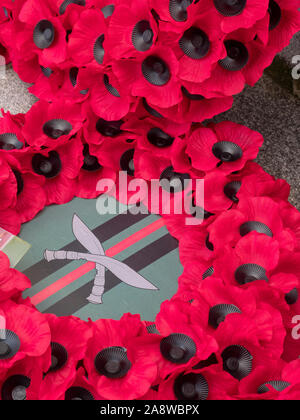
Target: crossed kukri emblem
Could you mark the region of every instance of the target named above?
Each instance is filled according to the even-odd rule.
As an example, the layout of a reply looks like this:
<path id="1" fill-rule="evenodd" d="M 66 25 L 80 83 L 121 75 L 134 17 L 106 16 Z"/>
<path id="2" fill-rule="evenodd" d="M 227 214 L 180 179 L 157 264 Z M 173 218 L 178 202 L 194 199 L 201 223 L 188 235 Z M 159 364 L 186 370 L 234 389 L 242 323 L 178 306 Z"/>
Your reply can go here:
<path id="1" fill-rule="evenodd" d="M 105 291 L 105 279 L 106 269 L 113 273 L 119 280 L 133 287 L 148 290 L 158 290 L 157 288 L 138 273 L 125 264 L 115 259 L 105 255 L 105 251 L 100 241 L 94 234 L 82 221 L 75 213 L 73 220 L 73 233 L 76 238 L 90 253 L 81 253 L 69 251 L 52 251 L 46 250 L 44 256 L 47 261 L 50 262 L 54 260 L 83 260 L 95 263 L 96 265 L 96 274 L 91 294 L 87 299 L 90 303 L 97 304 L 103 304 L 102 298 Z"/>

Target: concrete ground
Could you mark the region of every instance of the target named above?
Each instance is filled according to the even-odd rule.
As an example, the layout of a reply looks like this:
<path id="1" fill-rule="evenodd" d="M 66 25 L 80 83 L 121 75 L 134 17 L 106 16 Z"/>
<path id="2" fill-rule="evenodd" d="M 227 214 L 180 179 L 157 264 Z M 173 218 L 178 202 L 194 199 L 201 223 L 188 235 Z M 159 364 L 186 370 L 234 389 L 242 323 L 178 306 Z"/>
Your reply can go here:
<path id="1" fill-rule="evenodd" d="M 276 68 L 277 76 L 284 73 L 283 81 L 274 76 L 274 69 L 268 70 L 264 76 L 255 87 L 247 87 L 241 94 L 236 97 L 233 108 L 229 111 L 216 117 L 215 121 L 229 120 L 246 125 L 253 129 L 261 132 L 265 139 L 265 143 L 257 161 L 271 174 L 287 180 L 292 185 L 291 201 L 300 211 L 300 190 L 299 186 L 300 168 L 300 99 L 293 95 L 291 90 L 287 85 L 293 83 L 289 67 L 292 55 L 300 54 L 300 38 L 298 34 L 290 46 L 281 54 L 282 62 L 280 62 L 281 68 Z M 26 86 L 13 71 L 9 66 L 5 78 L 0 81 L 0 107 L 15 113 L 27 112 L 35 101 L 34 97 L 27 92 Z"/>

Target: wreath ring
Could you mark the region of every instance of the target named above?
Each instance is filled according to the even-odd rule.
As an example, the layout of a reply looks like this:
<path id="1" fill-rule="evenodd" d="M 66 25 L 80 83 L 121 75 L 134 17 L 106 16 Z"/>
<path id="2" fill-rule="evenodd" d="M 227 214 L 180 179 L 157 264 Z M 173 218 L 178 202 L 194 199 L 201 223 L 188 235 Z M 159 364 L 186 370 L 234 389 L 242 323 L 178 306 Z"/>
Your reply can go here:
<path id="1" fill-rule="evenodd" d="M 31 285 L 29 279 L 10 267 L 6 254 L 0 253 L 0 320 L 6 323 L 0 328 L 0 397 L 4 400 L 43 399 L 89 400 L 122 399 L 179 399 L 190 400 L 223 399 L 299 399 L 299 345 L 293 322 L 299 314 L 300 266 L 300 213 L 288 203 L 289 185 L 283 180 L 275 180 L 254 161 L 264 140 L 259 133 L 229 121 L 206 125 L 202 122 L 230 108 L 235 95 L 247 84 L 254 85 L 277 52 L 284 48 L 300 26 L 297 0 L 243 1 L 210 0 L 206 2 L 141 0 L 137 3 L 119 0 L 75 0 L 71 1 L 1 0 L 0 19 L 0 52 L 23 80 L 32 84 L 28 90 L 40 99 L 26 115 L 3 112 L 0 121 L 0 226 L 17 235 L 22 224 L 34 218 L 46 205 L 67 203 L 75 197 L 94 198 L 101 193 L 95 189 L 100 178 L 116 179 L 121 168 L 132 179 L 171 181 L 170 197 L 186 196 L 193 210 L 188 216 L 199 216 L 203 223 L 186 224 L 187 213 L 163 215 L 164 222 L 179 244 L 180 256 L 184 271 L 178 282 L 178 291 L 172 299 L 163 303 L 154 323 L 142 322 L 139 315 L 126 314 L 119 320 L 83 321 L 72 316 L 64 317 L 40 313 L 21 293 Z M 186 180 L 193 181 L 205 179 L 205 194 L 203 207 L 194 190 L 181 188 Z M 114 196 L 122 202 L 123 190 L 118 183 Z M 149 204 L 144 195 L 141 202 Z"/>

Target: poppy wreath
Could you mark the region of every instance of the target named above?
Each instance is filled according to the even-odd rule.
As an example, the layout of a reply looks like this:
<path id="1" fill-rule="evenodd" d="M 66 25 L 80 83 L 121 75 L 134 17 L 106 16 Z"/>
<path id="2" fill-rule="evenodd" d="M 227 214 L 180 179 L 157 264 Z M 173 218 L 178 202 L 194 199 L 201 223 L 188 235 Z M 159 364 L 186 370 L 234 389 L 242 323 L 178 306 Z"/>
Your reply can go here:
<path id="1" fill-rule="evenodd" d="M 129 178 L 174 180 L 170 195 L 186 194 L 196 217 L 200 214 L 204 222 L 186 226 L 186 214 L 162 215 L 171 234 L 179 240 L 180 257 L 184 270 L 178 281 L 178 291 L 172 299 L 163 303 L 154 323 L 142 321 L 139 315 L 126 314 L 119 320 L 83 321 L 74 317 L 60 317 L 40 313 L 22 293 L 31 283 L 23 274 L 11 268 L 6 254 L 0 253 L 0 315 L 7 323 L 0 340 L 0 399 L 5 400 L 113 400 L 117 399 L 182 400 L 300 400 L 300 342 L 293 338 L 294 318 L 300 315 L 300 213 L 288 202 L 290 187 L 285 181 L 270 176 L 254 161 L 263 143 L 262 135 L 245 127 L 228 121 L 217 124 L 200 123 L 230 108 L 235 94 L 241 92 L 245 84 L 254 85 L 275 56 L 300 28 L 299 0 L 184 0 L 141 0 L 137 2 L 117 0 L 0 0 L 0 52 L 39 99 L 27 114 L 14 115 L 3 111 L 0 122 L 0 226 L 17 235 L 22 224 L 32 219 L 47 205 L 67 203 L 75 197 L 94 198 L 100 194 L 95 188 L 100 178 L 116 179 L 120 170 L 127 171 Z M 183 191 L 183 179 L 205 180 L 205 208 L 201 207 L 192 191 Z M 120 187 L 115 194 L 122 201 Z"/>

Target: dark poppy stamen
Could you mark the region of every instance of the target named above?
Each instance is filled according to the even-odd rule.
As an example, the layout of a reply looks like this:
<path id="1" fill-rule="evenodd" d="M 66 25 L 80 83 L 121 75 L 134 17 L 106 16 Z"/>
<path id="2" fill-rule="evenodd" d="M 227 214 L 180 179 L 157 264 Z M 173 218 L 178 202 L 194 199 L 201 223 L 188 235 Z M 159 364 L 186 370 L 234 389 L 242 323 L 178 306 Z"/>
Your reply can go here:
<path id="1" fill-rule="evenodd" d="M 187 11 L 188 7 L 192 4 L 193 0 L 170 0 L 169 3 L 169 11 L 171 16 L 175 21 L 179 22 L 183 22 L 187 20 L 188 15 Z"/>
<path id="2" fill-rule="evenodd" d="M 156 56 L 149 56 L 143 61 L 142 66 L 142 72 L 146 80 L 151 84 L 157 86 L 162 86 L 166 85 L 169 81 L 171 77 L 170 71 L 168 65 L 160 58 Z"/>
<path id="3" fill-rule="evenodd" d="M 68 389 L 65 394 L 65 400 L 72 401 L 76 401 L 76 400 L 80 401 L 91 400 L 95 400 L 95 399 L 91 392 L 86 389 L 82 387 L 72 387 Z"/>
<path id="4" fill-rule="evenodd" d="M 157 329 L 155 324 L 152 324 L 147 326 L 147 330 L 149 334 L 158 334 L 159 336 L 159 331 Z"/>
<path id="5" fill-rule="evenodd" d="M 242 158 L 243 154 L 243 149 L 242 151 L 241 147 L 234 143 L 229 141 L 220 141 L 222 142 L 215 143 L 212 150 L 214 156 L 222 162 L 234 162 Z"/>
<path id="6" fill-rule="evenodd" d="M 112 5 L 108 5 L 102 8 L 101 10 L 103 14 L 105 19 L 111 16 L 114 12 L 115 7 L 112 3 Z"/>
<path id="7" fill-rule="evenodd" d="M 32 167 L 34 171 L 36 174 L 45 176 L 47 178 L 53 178 L 57 176 L 61 172 L 62 168 L 62 164 L 58 153 L 54 151 L 49 152 L 49 157 L 44 156 L 40 154 L 37 154 L 33 156 L 32 161 Z"/>
<path id="8" fill-rule="evenodd" d="M 214 246 L 212 242 L 210 242 L 209 235 L 209 233 L 206 238 L 205 244 L 206 244 L 207 249 L 213 252 L 214 250 Z"/>
<path id="9" fill-rule="evenodd" d="M 196 400 L 203 401 L 207 400 L 209 392 L 209 387 L 207 382 L 203 375 L 194 373 L 190 373 L 186 375 L 182 374 L 175 379 L 173 388 L 175 396 L 178 400 Z"/>
<path id="10" fill-rule="evenodd" d="M 64 0 L 59 9 L 59 14 L 62 15 L 66 12 L 67 7 L 71 4 L 75 4 L 77 5 L 84 6 L 86 5 L 86 1 L 84 0 Z"/>
<path id="11" fill-rule="evenodd" d="M 166 191 L 172 194 L 183 191 L 187 186 L 187 184 L 190 179 L 190 175 L 181 173 L 175 172 L 173 167 L 171 166 L 170 166 L 163 171 L 160 177 L 160 186 Z"/>
<path id="12" fill-rule="evenodd" d="M 72 126 L 68 121 L 61 119 L 53 119 L 48 121 L 44 124 L 43 129 L 44 134 L 48 136 L 49 138 L 56 139 L 60 138 L 62 136 L 67 135 L 71 132 L 73 127 Z"/>
<path id="13" fill-rule="evenodd" d="M 192 27 L 186 31 L 182 37 L 179 41 L 179 45 L 184 54 L 193 59 L 198 60 L 205 57 L 208 53 L 210 48 L 210 42 L 207 34 L 200 29 L 196 27 Z"/>
<path id="14" fill-rule="evenodd" d="M 273 234 L 271 230 L 266 224 L 259 222 L 254 221 L 250 221 L 243 224 L 240 228 L 240 232 L 241 236 L 245 236 L 251 232 L 255 232 L 259 233 L 264 234 L 270 237 L 273 237 Z"/>
<path id="15" fill-rule="evenodd" d="M 270 387 L 279 392 L 281 392 L 285 390 L 287 388 L 291 386 L 291 384 L 285 381 L 269 381 L 259 387 L 257 391 L 258 394 L 264 394 L 270 392 Z"/>
<path id="16" fill-rule="evenodd" d="M 223 369 L 231 375 L 236 379 L 240 381 L 246 377 L 249 376 L 252 371 L 253 367 L 253 357 L 245 347 L 238 345 L 235 345 L 228 347 L 224 350 L 222 354 L 223 364 Z"/>
<path id="17" fill-rule="evenodd" d="M 95 42 L 93 49 L 93 54 L 95 59 L 98 64 L 102 64 L 104 59 L 104 56 L 105 52 L 103 47 L 104 39 L 104 34 L 103 34 L 99 36 Z"/>
<path id="18" fill-rule="evenodd" d="M 49 371 L 50 372 L 55 372 L 63 368 L 66 364 L 68 360 L 68 353 L 64 346 L 60 344 L 55 342 L 51 342 L 51 365 Z"/>
<path id="19" fill-rule="evenodd" d="M 23 191 L 24 187 L 24 183 L 23 178 L 20 172 L 19 171 L 14 169 L 13 172 L 14 173 L 17 184 L 17 195 L 18 195 Z"/>
<path id="20" fill-rule="evenodd" d="M 130 369 L 131 369 L 132 365 L 127 356 L 126 349 L 119 347 L 111 347 L 105 349 L 98 353 L 95 359 L 95 367 L 98 373 L 112 379 L 122 378 L 126 376 Z"/>
<path id="21" fill-rule="evenodd" d="M 40 65 L 41 69 L 41 70 L 45 77 L 49 78 L 52 74 L 54 72 L 50 69 L 52 68 L 41 66 Z"/>
<path id="22" fill-rule="evenodd" d="M 71 83 L 73 87 L 76 87 L 77 83 L 77 81 L 79 70 L 77 67 L 72 67 L 70 70 L 69 74 L 70 80 Z"/>
<path id="23" fill-rule="evenodd" d="M 242 182 L 238 181 L 233 181 L 229 183 L 224 187 L 224 192 L 227 197 L 235 203 L 238 203 L 239 201 L 239 197 L 238 199 L 237 194 L 241 188 L 242 184 Z"/>
<path id="24" fill-rule="evenodd" d="M 234 40 L 228 40 L 224 42 L 227 52 L 227 57 L 219 61 L 219 63 L 225 70 L 232 71 L 239 71 L 243 69 L 248 63 L 249 59 L 249 54 L 248 50 L 245 45 L 238 41 Z"/>
<path id="25" fill-rule="evenodd" d="M 23 375 L 15 375 L 10 377 L 3 383 L 1 391 L 1 398 L 2 400 L 13 401 L 22 401 L 26 400 L 27 389 L 30 385 L 32 380 L 28 377 Z"/>
<path id="26" fill-rule="evenodd" d="M 97 157 L 90 154 L 89 151 L 89 147 L 86 143 L 86 145 L 84 145 L 83 156 L 84 154 L 84 163 L 82 167 L 83 170 L 90 172 L 95 172 L 101 169 L 103 167 L 102 166 L 99 162 Z"/>
<path id="27" fill-rule="evenodd" d="M 240 15 L 244 10 L 246 6 L 247 0 L 214 0 L 214 4 L 219 13 L 223 15 L 224 16 L 228 17 Z"/>
<path id="28" fill-rule="evenodd" d="M 120 165 L 122 170 L 128 172 L 126 173 L 130 176 L 134 176 L 135 169 L 134 164 L 134 155 L 135 149 L 129 149 L 131 150 L 127 150 L 122 156 L 120 160 Z"/>
<path id="29" fill-rule="evenodd" d="M 212 328 L 217 329 L 220 325 L 220 324 L 226 320 L 226 318 L 229 314 L 233 314 L 235 313 L 239 314 L 241 313 L 240 309 L 235 306 L 236 305 L 224 304 L 220 304 L 211 308 L 209 314 L 209 324 Z"/>
<path id="30" fill-rule="evenodd" d="M 237 282 L 241 285 L 245 285 L 251 283 L 255 281 L 263 280 L 268 282 L 268 279 L 266 275 L 266 270 L 262 267 L 258 265 L 254 264 L 244 264 L 237 269 L 235 273 L 235 278 Z"/>
<path id="31" fill-rule="evenodd" d="M 121 126 L 125 123 L 121 120 L 115 121 L 107 121 L 101 118 L 99 118 L 96 124 L 96 129 L 98 132 L 104 136 L 109 137 L 115 137 L 122 133 Z"/>
<path id="32" fill-rule="evenodd" d="M 149 22 L 145 20 L 141 20 L 143 21 L 138 22 L 135 26 L 132 33 L 132 42 L 136 50 L 143 52 L 148 50 L 152 47 L 153 43 L 153 39 L 154 35 L 153 31 Z"/>
<path id="33" fill-rule="evenodd" d="M 205 99 L 206 98 L 202 95 L 195 94 L 191 94 L 183 85 L 181 89 L 184 96 L 193 101 L 200 101 Z"/>
<path id="34" fill-rule="evenodd" d="M 165 359 L 175 364 L 184 364 L 188 362 L 191 358 L 195 356 L 197 350 L 195 342 L 188 336 L 183 334 L 173 334 L 167 337 L 166 337 L 161 341 L 160 345 L 160 349 L 161 353 Z"/>
<path id="35" fill-rule="evenodd" d="M 7 330 L 0 330 L 0 337 L 6 337 L 4 338 L 0 338 L 0 360 L 7 360 L 12 358 L 16 355 L 19 350 L 21 345 L 19 337 L 13 331 Z"/>
<path id="36" fill-rule="evenodd" d="M 298 302 L 299 296 L 298 290 L 296 288 L 289 292 L 290 293 L 286 294 L 285 299 L 288 305 L 291 305 L 289 306 L 296 304 Z"/>
<path id="37" fill-rule="evenodd" d="M 18 140 L 16 134 L 12 133 L 3 133 L 1 134 L 0 135 L 0 149 L 5 150 L 15 150 L 15 149 L 19 150 L 23 148 L 24 146 L 22 142 Z"/>
<path id="38" fill-rule="evenodd" d="M 213 216 L 214 216 L 214 214 L 201 207 L 196 205 L 195 198 L 194 196 L 192 199 L 190 211 L 190 215 L 194 217 L 199 219 L 206 220 Z"/>
<path id="39" fill-rule="evenodd" d="M 51 21 L 46 20 L 42 20 L 35 26 L 33 34 L 33 40 L 36 46 L 40 49 L 44 49 L 48 48 L 53 44 L 55 36 L 55 29 Z"/>
<path id="40" fill-rule="evenodd" d="M 270 0 L 268 10 L 268 12 L 270 16 L 269 30 L 271 31 L 276 28 L 279 24 L 281 20 L 282 16 L 282 12 L 280 7 L 276 1 L 272 0 Z"/>
<path id="41" fill-rule="evenodd" d="M 170 147 L 173 143 L 175 139 L 175 138 L 166 133 L 161 129 L 157 127 L 153 127 L 155 128 L 150 129 L 147 135 L 148 141 L 153 145 L 159 148 L 163 148 Z"/>
<path id="42" fill-rule="evenodd" d="M 105 74 L 103 78 L 104 84 L 107 90 L 111 95 L 115 97 L 120 98 L 121 96 L 117 89 L 112 86 L 109 81 L 109 77 Z"/>
<path id="43" fill-rule="evenodd" d="M 151 115 L 157 118 L 164 118 L 161 114 L 149 105 L 146 99 L 147 98 L 143 98 L 143 105 L 146 111 Z"/>
<path id="44" fill-rule="evenodd" d="M 204 280 L 212 276 L 213 276 L 214 272 L 214 268 L 212 267 L 211 267 L 203 273 L 202 278 Z"/>

